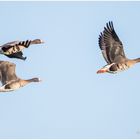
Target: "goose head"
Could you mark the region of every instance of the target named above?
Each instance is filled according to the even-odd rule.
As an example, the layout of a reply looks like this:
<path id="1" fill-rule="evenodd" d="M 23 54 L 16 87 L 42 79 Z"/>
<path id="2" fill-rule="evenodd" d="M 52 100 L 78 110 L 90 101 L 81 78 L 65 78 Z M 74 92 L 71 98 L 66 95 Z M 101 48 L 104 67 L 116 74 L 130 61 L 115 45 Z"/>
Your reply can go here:
<path id="1" fill-rule="evenodd" d="M 40 44 L 44 43 L 44 41 L 40 39 L 36 39 L 31 42 L 35 44 Z"/>

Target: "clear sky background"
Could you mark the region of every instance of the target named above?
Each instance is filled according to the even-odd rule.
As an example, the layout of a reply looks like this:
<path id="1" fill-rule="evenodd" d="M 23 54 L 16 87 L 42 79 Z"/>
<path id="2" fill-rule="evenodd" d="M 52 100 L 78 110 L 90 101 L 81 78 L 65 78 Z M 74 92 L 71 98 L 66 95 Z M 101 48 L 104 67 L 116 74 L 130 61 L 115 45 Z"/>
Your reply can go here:
<path id="1" fill-rule="evenodd" d="M 41 83 L 36 83 L 28 85 L 16 91 L 9 93 L 0 93 L 0 138 L 75 138 L 140 138 L 140 64 L 135 65 L 134 67 L 124 72 L 115 75 L 111 74 L 105 74 L 97 75 L 96 71 L 106 64 L 103 58 L 100 50 L 98 46 L 98 37 L 103 28 L 108 21 L 113 21 L 115 29 L 123 43 L 126 55 L 130 58 L 140 57 L 140 2 L 0 2 L 0 45 L 10 41 L 32 39 L 40 38 L 44 40 L 45 44 L 32 46 L 28 49 L 24 50 L 24 56 L 28 56 L 26 61 L 11 59 L 1 55 L 0 59 L 11 61 L 17 65 L 16 70 L 19 77 L 26 79 L 38 76 L 44 81 Z"/>

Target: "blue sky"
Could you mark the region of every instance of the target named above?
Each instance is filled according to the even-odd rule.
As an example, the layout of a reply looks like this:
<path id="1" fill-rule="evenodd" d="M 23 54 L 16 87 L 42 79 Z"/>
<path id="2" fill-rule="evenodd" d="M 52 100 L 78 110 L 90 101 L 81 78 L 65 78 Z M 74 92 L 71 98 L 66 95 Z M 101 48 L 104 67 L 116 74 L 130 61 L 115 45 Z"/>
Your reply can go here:
<path id="1" fill-rule="evenodd" d="M 139 90 L 140 72 L 140 66 L 139 64 L 126 71 L 115 75 L 107 74 L 97 75 L 96 71 L 106 64 L 103 58 L 100 50 L 98 46 L 98 37 L 103 28 L 108 21 L 113 21 L 115 29 L 120 38 L 123 43 L 126 55 L 130 58 L 135 58 L 140 57 L 139 32 L 140 34 L 140 2 L 0 2 L 0 44 L 16 40 L 21 40 L 41 38 L 45 41 L 45 44 L 32 46 L 28 49 L 24 50 L 24 56 L 27 56 L 27 60 L 23 61 L 14 59 L 10 59 L 1 55 L 1 60 L 6 60 L 17 64 L 16 70 L 19 77 L 26 79 L 38 76 L 43 80 L 42 83 L 36 83 L 28 85 L 16 91 L 9 93 L 0 93 L 0 138 L 75 138 L 140 138 L 140 94 Z"/>

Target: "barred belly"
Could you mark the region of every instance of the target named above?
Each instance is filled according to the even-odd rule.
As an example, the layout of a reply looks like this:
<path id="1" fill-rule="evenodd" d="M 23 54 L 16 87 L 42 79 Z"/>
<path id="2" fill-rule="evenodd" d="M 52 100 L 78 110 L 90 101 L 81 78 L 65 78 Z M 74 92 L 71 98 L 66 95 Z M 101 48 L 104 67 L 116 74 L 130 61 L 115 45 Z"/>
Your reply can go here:
<path id="1" fill-rule="evenodd" d="M 109 69 L 108 73 L 110 73 L 114 74 L 128 69 L 129 67 L 127 64 L 123 63 L 117 63 L 119 64 L 116 63 L 112 65 Z"/>
<path id="2" fill-rule="evenodd" d="M 8 55 L 22 51 L 25 47 L 20 45 L 16 45 L 10 48 L 5 52 L 3 53 L 7 55 Z"/>
<path id="3" fill-rule="evenodd" d="M 17 44 L 11 46 L 5 47 L 2 48 L 3 52 L 5 55 L 9 55 L 20 52 L 21 51 L 25 48 L 28 48 L 31 43 L 31 40 L 27 40 L 25 41 L 21 41 Z"/>

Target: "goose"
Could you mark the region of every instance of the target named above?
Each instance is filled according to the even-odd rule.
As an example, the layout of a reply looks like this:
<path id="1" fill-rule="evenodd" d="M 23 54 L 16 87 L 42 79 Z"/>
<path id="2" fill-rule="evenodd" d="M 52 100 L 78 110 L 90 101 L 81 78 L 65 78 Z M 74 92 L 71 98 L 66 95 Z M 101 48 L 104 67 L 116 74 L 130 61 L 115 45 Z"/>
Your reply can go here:
<path id="1" fill-rule="evenodd" d="M 21 51 L 25 48 L 27 48 L 31 45 L 36 44 L 40 44 L 45 42 L 40 39 L 36 39 L 34 40 L 19 41 L 17 41 L 9 42 L 1 46 L 0 47 L 0 54 L 2 54 L 10 58 L 15 58 L 23 60 L 26 60 L 27 57 L 23 57 L 23 52 Z"/>
<path id="2" fill-rule="evenodd" d="M 0 61 L 0 80 L 2 84 L 2 86 L 0 88 L 0 92 L 8 92 L 16 90 L 32 82 L 40 82 L 42 81 L 38 78 L 34 78 L 25 80 L 21 79 L 16 75 L 15 70 L 16 66 L 15 64 L 8 61 Z"/>
<path id="3" fill-rule="evenodd" d="M 140 62 L 140 58 L 134 59 L 128 59 L 125 54 L 124 52 L 123 45 L 121 41 L 116 33 L 114 28 L 113 23 L 112 21 L 109 21 L 104 28 L 103 32 L 100 33 L 98 42 L 104 58 L 107 63 L 104 67 L 97 71 L 97 74 L 102 73 L 110 73 L 115 74 L 122 71 L 126 70 L 131 67 L 135 64 L 139 62 Z"/>

